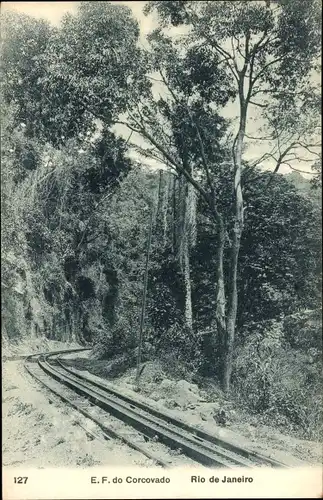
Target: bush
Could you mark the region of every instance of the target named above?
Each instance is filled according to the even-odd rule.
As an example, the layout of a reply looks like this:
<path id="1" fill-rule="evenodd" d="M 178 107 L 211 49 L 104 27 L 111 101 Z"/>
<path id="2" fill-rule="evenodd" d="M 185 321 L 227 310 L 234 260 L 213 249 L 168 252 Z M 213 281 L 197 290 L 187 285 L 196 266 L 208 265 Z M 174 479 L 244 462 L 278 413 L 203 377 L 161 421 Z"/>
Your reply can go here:
<path id="1" fill-rule="evenodd" d="M 316 349 L 320 355 L 322 348 L 322 341 L 321 326 L 322 324 L 320 311 L 308 311 L 308 313 L 297 313 L 287 317 L 284 320 L 284 333 L 286 341 L 293 347 L 305 349 Z"/>
<path id="2" fill-rule="evenodd" d="M 183 325 L 176 324 L 166 330 L 162 333 L 159 339 L 157 351 L 161 359 L 165 361 L 172 373 L 176 376 L 176 372 L 182 378 L 186 375 L 190 378 L 199 372 L 202 363 L 201 348 L 201 339 L 199 335 Z"/>
<path id="3" fill-rule="evenodd" d="M 286 430 L 294 431 L 306 438 L 318 438 L 322 425 L 322 419 L 320 397 L 321 377 L 320 362 L 313 358 L 312 353 L 290 347 L 285 341 L 285 333 L 282 327 L 282 323 L 271 322 L 271 328 L 255 334 L 249 335 L 244 345 L 240 347 L 234 363 L 233 386 L 241 402 L 253 412 L 260 415 L 263 421 L 268 423 L 272 422 Z"/>

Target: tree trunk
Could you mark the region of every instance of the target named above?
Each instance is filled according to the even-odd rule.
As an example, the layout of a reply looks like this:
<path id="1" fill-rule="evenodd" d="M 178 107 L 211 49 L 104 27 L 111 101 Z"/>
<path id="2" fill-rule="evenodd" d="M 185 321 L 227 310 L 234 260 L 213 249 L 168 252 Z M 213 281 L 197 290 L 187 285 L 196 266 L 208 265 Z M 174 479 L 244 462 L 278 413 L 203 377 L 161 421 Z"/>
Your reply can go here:
<path id="1" fill-rule="evenodd" d="M 178 181 L 177 179 L 174 175 L 173 177 L 172 192 L 172 208 L 173 214 L 172 235 L 172 250 L 175 255 L 177 243 L 176 224 L 175 222 L 177 218 L 176 193 Z"/>
<path id="2" fill-rule="evenodd" d="M 235 334 L 237 313 L 238 299 L 237 286 L 238 262 L 243 224 L 243 197 L 241 185 L 242 151 L 245 132 L 246 120 L 246 109 L 241 105 L 241 118 L 239 132 L 237 138 L 236 148 L 234 157 L 235 171 L 234 187 L 235 197 L 235 221 L 233 231 L 233 235 L 231 259 L 231 268 L 230 285 L 229 304 L 227 318 L 225 357 L 223 379 L 223 388 L 225 392 L 229 391 L 231 379 Z"/>
<path id="3" fill-rule="evenodd" d="M 169 190 L 169 180 L 167 176 L 166 179 L 163 196 L 163 200 L 162 221 L 162 226 L 163 230 L 162 241 L 162 246 L 163 250 L 165 250 L 167 242 L 167 234 L 168 236 L 167 225 L 168 206 Z"/>
<path id="4" fill-rule="evenodd" d="M 176 217 L 175 221 L 176 229 L 176 233 L 175 231 L 177 253 L 183 281 L 184 287 L 184 302 L 185 300 L 184 317 L 185 325 L 189 330 L 193 330 L 193 319 L 192 304 L 191 287 L 190 264 L 190 249 L 195 243 L 196 226 L 195 209 L 195 199 L 192 195 L 191 189 L 193 189 L 188 183 L 185 177 L 181 175 L 178 182 L 178 188 L 176 208 Z"/>
<path id="5" fill-rule="evenodd" d="M 136 386 L 139 387 L 140 368 L 142 353 L 142 349 L 144 328 L 146 307 L 147 286 L 148 282 L 148 277 L 150 257 L 151 245 L 152 234 L 154 213 L 153 212 L 153 207 L 151 207 L 150 221 L 148 234 L 147 249 L 145 267 L 142 302 L 140 322 L 140 326 L 138 344 L 137 366 L 136 375 Z"/>
<path id="6" fill-rule="evenodd" d="M 216 213 L 217 228 L 218 232 L 216 258 L 216 310 L 215 314 L 217 329 L 217 342 L 220 355 L 222 362 L 219 367 L 219 371 L 222 378 L 224 369 L 224 362 L 226 351 L 225 338 L 226 340 L 226 308 L 225 287 L 223 263 L 225 236 L 223 218 L 220 213 Z"/>
<path id="7" fill-rule="evenodd" d="M 190 264 L 189 249 L 187 240 L 187 236 L 185 235 L 184 249 L 183 270 L 185 289 L 185 324 L 191 331 L 193 327 L 192 299 L 191 292 Z"/>
<path id="8" fill-rule="evenodd" d="M 223 387 L 225 391 L 229 391 L 231 378 L 234 346 L 238 300 L 237 281 L 238 267 L 238 261 L 243 222 L 241 219 L 237 219 L 235 224 L 232 247 L 231 262 L 231 287 L 229 301 L 229 306 L 227 318 L 226 345 L 226 350 L 224 371 L 223 378 Z"/>
<path id="9" fill-rule="evenodd" d="M 234 239 L 232 251 L 232 263 L 231 290 L 230 305 L 227 318 L 226 340 L 225 345 L 224 374 L 223 372 L 223 388 L 225 392 L 229 391 L 231 379 L 234 347 L 235 333 L 238 301 L 237 286 L 237 277 L 238 259 L 240 244 L 240 237 L 237 235 Z M 234 230 L 236 235 L 235 228 Z"/>

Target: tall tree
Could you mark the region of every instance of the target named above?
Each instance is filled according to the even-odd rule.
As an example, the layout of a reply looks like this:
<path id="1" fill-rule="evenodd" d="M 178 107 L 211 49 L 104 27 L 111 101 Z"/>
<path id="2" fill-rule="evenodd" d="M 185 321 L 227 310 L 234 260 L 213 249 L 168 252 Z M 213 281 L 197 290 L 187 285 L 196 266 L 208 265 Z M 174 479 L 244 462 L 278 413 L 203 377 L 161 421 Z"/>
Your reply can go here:
<path id="1" fill-rule="evenodd" d="M 97 129 L 100 120 L 106 125 L 111 123 L 111 119 L 126 110 L 128 88 L 134 88 L 140 76 L 140 51 L 136 45 L 139 37 L 139 27 L 128 7 L 108 2 L 79 2 L 75 15 L 67 14 L 63 18 L 59 29 L 53 29 L 45 21 L 39 21 L 28 16 L 8 13 L 5 20 L 5 35 L 2 40 L 3 64 L 5 79 L 5 97 L 7 101 L 18 105 L 17 120 L 23 121 L 31 135 L 36 134 L 38 138 L 59 145 L 71 138 L 83 141 Z"/>
<path id="2" fill-rule="evenodd" d="M 1 44 L 3 79 L 3 97 L 5 101 L 11 104 L 13 112 L 14 127 L 23 123 L 27 137 L 32 137 L 45 121 L 45 111 L 48 106 L 48 97 L 44 95 L 42 80 L 46 74 L 46 66 L 41 58 L 48 48 L 56 30 L 49 23 L 43 20 L 38 20 L 23 14 L 8 10 L 3 15 L 2 23 L 3 33 Z M 46 112 L 46 119 L 49 119 Z"/>
<path id="3" fill-rule="evenodd" d="M 238 302 L 237 287 L 239 253 L 244 222 L 244 209 L 242 180 L 244 144 L 248 133 L 250 107 L 256 107 L 260 112 L 262 120 L 269 121 L 272 117 L 268 106 L 256 101 L 257 96 L 264 93 L 269 94 L 271 103 L 281 103 L 288 98 L 289 103 L 294 103 L 310 89 L 309 77 L 316 64 L 320 40 L 320 28 L 318 3 L 314 0 L 305 4 L 286 1 L 273 4 L 266 2 L 151 2 L 146 11 L 156 8 L 161 20 L 161 26 L 150 39 L 161 48 L 159 53 L 167 48 L 169 54 L 179 42 L 186 66 L 191 82 L 186 85 L 191 86 L 189 96 L 192 103 L 198 93 L 203 93 L 204 101 L 215 102 L 219 107 L 221 96 L 225 104 L 230 96 L 235 95 L 238 112 L 236 132 L 232 141 L 231 161 L 233 165 L 234 219 L 230 232 L 231 244 L 231 276 L 226 290 L 223 263 L 226 228 L 223 214 L 219 210 L 219 201 L 215 195 L 214 180 L 210 174 L 211 169 L 205 154 L 205 147 L 198 123 L 192 120 L 195 126 L 203 168 L 207 181 L 207 190 L 193 178 L 183 161 L 169 145 L 169 137 L 165 128 L 165 114 L 160 118 L 158 131 L 152 127 L 152 116 L 148 114 L 144 106 L 140 109 L 138 102 L 129 118 L 128 126 L 142 135 L 173 169 L 184 176 L 199 192 L 211 208 L 218 231 L 216 302 L 217 329 L 223 349 L 223 387 L 228 391 L 230 383 Z M 159 68 L 155 67 L 173 99 L 178 100 L 173 91 L 178 85 L 178 78 L 159 64 Z M 186 23 L 188 31 L 178 43 L 162 35 L 162 28 Z M 187 115 L 191 116 L 189 98 L 184 103 Z M 210 82 L 208 96 L 205 83 Z M 150 108 L 156 113 L 156 105 Z M 219 83 L 219 89 L 213 89 Z"/>

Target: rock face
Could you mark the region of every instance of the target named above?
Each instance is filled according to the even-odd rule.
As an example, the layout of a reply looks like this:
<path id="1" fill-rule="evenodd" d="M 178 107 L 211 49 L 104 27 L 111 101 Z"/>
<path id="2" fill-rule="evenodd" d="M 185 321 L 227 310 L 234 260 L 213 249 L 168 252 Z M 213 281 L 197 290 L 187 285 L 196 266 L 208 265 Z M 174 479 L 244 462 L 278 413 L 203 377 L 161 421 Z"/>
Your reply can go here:
<path id="1" fill-rule="evenodd" d="M 70 343 L 77 341 L 84 345 L 99 333 L 105 338 L 108 323 L 108 319 L 104 317 L 104 312 L 109 312 L 113 304 L 111 296 L 107 304 L 101 299 L 109 285 L 104 277 L 99 280 L 99 269 L 94 266 L 88 266 L 83 269 L 75 269 L 70 265 L 69 272 L 65 272 L 63 264 L 54 254 L 42 256 L 42 265 L 37 265 L 30 254 L 29 250 L 22 243 L 22 248 L 18 248 L 16 253 L 11 250 L 4 252 L 2 257 L 3 271 L 2 295 L 3 299 L 2 330 L 2 336 L 8 343 L 17 344 L 26 336 L 66 342 Z M 100 292 L 96 289 L 99 285 L 105 290 Z"/>
<path id="2" fill-rule="evenodd" d="M 26 336 L 36 337 L 43 333 L 46 323 L 49 323 L 50 313 L 50 309 L 43 296 L 37 289 L 37 284 L 27 260 L 21 257 L 19 258 L 10 252 L 8 252 L 3 259 L 7 274 L 6 285 L 3 290 L 3 314 L 2 318 L 3 322 L 2 326 L 4 338 L 14 342 Z"/>

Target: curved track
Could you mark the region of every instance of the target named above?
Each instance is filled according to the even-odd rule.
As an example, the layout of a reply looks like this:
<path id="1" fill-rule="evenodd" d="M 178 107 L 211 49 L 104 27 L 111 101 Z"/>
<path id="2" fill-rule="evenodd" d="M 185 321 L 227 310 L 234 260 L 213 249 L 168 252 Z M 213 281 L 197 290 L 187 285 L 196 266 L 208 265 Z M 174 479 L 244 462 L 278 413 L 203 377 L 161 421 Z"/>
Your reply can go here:
<path id="1" fill-rule="evenodd" d="M 105 382 L 94 381 L 90 376 L 86 376 L 81 372 L 65 365 L 61 355 L 79 351 L 85 349 L 78 349 L 71 351 L 62 351 L 28 357 L 25 362 L 26 369 L 32 376 L 81 413 L 95 422 L 102 430 L 106 439 L 111 437 L 119 439 L 163 467 L 168 467 L 174 465 L 173 461 L 163 459 L 149 449 L 149 442 L 159 442 L 188 457 L 194 462 L 209 467 L 224 467 L 228 468 L 261 466 L 280 467 L 287 467 L 282 463 L 220 439 L 216 437 L 158 410 L 143 402 L 120 393 Z M 106 423 L 106 419 L 102 418 L 102 411 L 100 418 L 94 417 L 89 408 L 97 407 L 131 427 L 144 436 L 146 442 L 143 446 L 121 433 L 111 429 Z M 69 396 L 64 395 L 50 386 L 49 379 L 54 379 L 69 389 Z"/>

